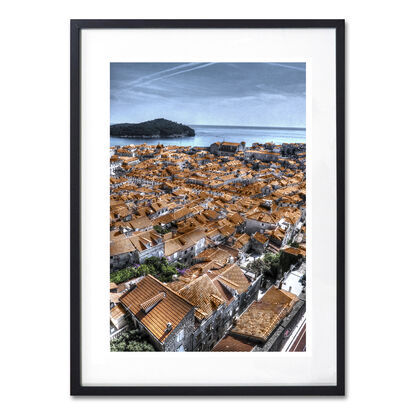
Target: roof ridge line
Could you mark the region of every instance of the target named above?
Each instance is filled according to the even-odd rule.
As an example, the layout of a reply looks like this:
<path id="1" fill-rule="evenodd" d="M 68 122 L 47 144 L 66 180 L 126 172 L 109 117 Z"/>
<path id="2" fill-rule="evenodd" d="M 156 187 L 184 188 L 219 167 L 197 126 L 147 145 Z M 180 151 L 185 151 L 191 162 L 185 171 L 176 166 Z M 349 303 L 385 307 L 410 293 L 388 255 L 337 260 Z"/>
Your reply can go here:
<path id="1" fill-rule="evenodd" d="M 176 295 L 183 300 L 188 304 L 193 307 L 195 306 L 191 303 L 177 292 L 176 292 L 160 281 L 157 278 L 150 274 L 147 274 L 147 275 L 156 281 L 165 288 L 173 294 Z"/>

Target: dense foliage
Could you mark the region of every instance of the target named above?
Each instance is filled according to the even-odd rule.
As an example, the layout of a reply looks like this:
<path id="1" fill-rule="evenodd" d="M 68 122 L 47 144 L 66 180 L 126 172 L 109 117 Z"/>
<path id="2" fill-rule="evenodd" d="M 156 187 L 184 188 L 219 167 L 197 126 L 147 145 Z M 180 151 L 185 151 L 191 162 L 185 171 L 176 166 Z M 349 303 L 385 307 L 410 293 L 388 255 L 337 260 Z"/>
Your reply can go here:
<path id="1" fill-rule="evenodd" d="M 282 273 L 284 273 L 289 270 L 290 266 L 298 262 L 299 258 L 297 256 L 293 255 L 290 254 L 284 251 L 282 251 L 280 257 L 280 267 L 282 271 Z"/>
<path id="2" fill-rule="evenodd" d="M 112 272 L 110 275 L 110 281 L 117 284 L 127 281 L 138 276 L 137 271 L 134 267 L 129 267 L 118 271 Z"/>
<path id="3" fill-rule="evenodd" d="M 130 279 L 150 274 L 157 278 L 162 282 L 171 282 L 173 275 L 181 273 L 185 267 L 184 265 L 178 262 L 171 264 L 170 265 L 165 257 L 161 258 L 153 257 L 146 258 L 143 264 L 138 264 L 132 267 L 130 267 L 111 273 L 110 277 L 110 281 L 118 284 L 130 280 Z"/>
<path id="4" fill-rule="evenodd" d="M 145 275 L 150 274 L 156 277 L 162 282 L 171 282 L 173 275 L 178 274 L 178 268 L 181 264 L 169 264 L 165 257 L 161 258 L 151 257 L 146 259 L 142 265 L 138 267 L 138 271 L 141 275 Z"/>
<path id="5" fill-rule="evenodd" d="M 259 258 L 255 260 L 248 265 L 248 269 L 252 272 L 258 275 L 262 273 L 265 279 L 273 280 L 274 281 L 277 279 L 279 270 L 280 260 L 280 254 L 276 254 L 266 253 L 263 258 Z"/>
<path id="6" fill-rule="evenodd" d="M 247 268 L 256 275 L 263 274 L 264 278 L 274 282 L 287 271 L 288 271 L 291 265 L 297 262 L 298 258 L 283 251 L 276 254 L 266 253 L 263 258 L 259 258 L 249 264 Z"/>
<path id="7" fill-rule="evenodd" d="M 155 351 L 154 347 L 144 338 L 139 334 L 138 330 L 132 330 L 123 333 L 116 338 L 110 341 L 110 350 L 112 351 L 119 352 L 128 351 L 132 352 L 137 351 Z"/>
<path id="8" fill-rule="evenodd" d="M 195 132 L 193 129 L 185 125 L 181 124 L 161 118 L 140 123 L 129 123 L 115 124 L 110 126 L 110 133 L 112 136 L 125 137 L 148 137 L 155 136 L 159 137 L 182 136 L 194 136 Z"/>
<path id="9" fill-rule="evenodd" d="M 170 229 L 166 228 L 164 228 L 160 225 L 155 225 L 153 228 L 155 231 L 162 235 L 163 235 L 170 232 Z"/>

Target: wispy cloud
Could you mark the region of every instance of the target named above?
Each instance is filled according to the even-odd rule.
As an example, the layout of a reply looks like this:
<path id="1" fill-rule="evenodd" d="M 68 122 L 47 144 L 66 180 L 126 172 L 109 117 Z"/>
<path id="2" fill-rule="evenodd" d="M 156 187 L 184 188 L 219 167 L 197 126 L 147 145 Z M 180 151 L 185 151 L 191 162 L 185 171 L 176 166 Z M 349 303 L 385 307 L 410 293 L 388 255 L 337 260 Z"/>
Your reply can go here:
<path id="1" fill-rule="evenodd" d="M 188 124 L 214 124 L 286 126 L 305 126 L 305 98 L 306 68 L 305 63 L 285 62 L 259 63 L 193 62 L 159 63 L 111 63 L 111 122 L 138 122 L 161 117 Z"/>
<path id="2" fill-rule="evenodd" d="M 287 64 L 279 63 L 267 63 L 272 66 L 276 66 L 285 68 L 299 71 L 304 72 L 306 71 L 305 65 L 303 66 L 296 66 Z"/>
<path id="3" fill-rule="evenodd" d="M 208 63 L 195 67 L 179 71 L 172 74 L 167 75 L 156 78 L 151 79 L 141 84 L 140 86 L 145 86 L 157 81 L 158 81 L 173 77 L 184 73 L 193 71 L 201 69 L 210 66 L 215 65 L 215 63 Z"/>
<path id="4" fill-rule="evenodd" d="M 198 65 L 198 63 L 187 63 L 179 65 L 160 71 L 158 71 L 148 75 L 140 77 L 131 82 L 127 85 L 124 86 L 130 88 L 139 85 L 143 82 L 150 80 L 154 79 L 153 78 L 166 73 L 184 68 L 191 66 Z"/>

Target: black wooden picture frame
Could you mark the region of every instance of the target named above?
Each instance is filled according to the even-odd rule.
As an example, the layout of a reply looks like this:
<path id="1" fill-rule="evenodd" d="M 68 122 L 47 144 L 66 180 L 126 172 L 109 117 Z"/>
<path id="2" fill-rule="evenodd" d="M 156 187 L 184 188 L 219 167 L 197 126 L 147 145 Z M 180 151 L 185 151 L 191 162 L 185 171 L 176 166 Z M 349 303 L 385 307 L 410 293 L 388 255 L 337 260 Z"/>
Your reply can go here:
<path id="1" fill-rule="evenodd" d="M 70 295 L 71 303 L 70 388 L 71 395 L 216 395 L 334 395 L 340 396 L 345 394 L 345 24 L 344 20 L 71 20 L 70 55 L 70 95 L 71 99 L 70 122 L 70 143 L 71 234 L 71 250 Z M 88 29 L 174 29 L 180 29 L 302 29 L 325 28 L 334 29 L 336 34 L 336 121 L 337 135 L 336 139 L 337 229 L 337 312 L 336 320 L 337 326 L 336 338 L 337 350 L 337 384 L 332 386 L 168 386 L 125 387 L 121 386 L 83 386 L 81 380 L 81 212 L 81 80 L 81 31 Z"/>

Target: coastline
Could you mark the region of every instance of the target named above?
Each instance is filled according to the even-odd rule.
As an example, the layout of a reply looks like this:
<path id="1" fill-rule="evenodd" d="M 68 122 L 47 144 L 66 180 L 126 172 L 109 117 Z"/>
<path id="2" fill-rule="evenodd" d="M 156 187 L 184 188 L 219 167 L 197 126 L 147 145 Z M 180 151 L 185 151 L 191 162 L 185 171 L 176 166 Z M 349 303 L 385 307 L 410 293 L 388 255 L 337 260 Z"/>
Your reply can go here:
<path id="1" fill-rule="evenodd" d="M 149 136 L 145 135 L 111 135 L 111 137 L 116 138 L 137 139 L 168 139 L 193 137 L 196 135 L 184 135 L 177 134 L 173 135 L 166 136 L 158 135 L 153 135 Z"/>
<path id="2" fill-rule="evenodd" d="M 191 136 L 159 137 L 161 136 L 132 137 L 120 137 L 110 136 L 110 146 L 118 145 L 141 144 L 155 145 L 160 144 L 199 147 L 206 147 L 215 142 L 227 141 L 234 142 L 246 142 L 246 146 L 250 146 L 254 143 L 263 143 L 272 142 L 276 144 L 291 143 L 306 143 L 306 130 L 302 128 L 298 129 L 281 127 L 247 127 L 225 126 L 193 126 L 196 135 Z"/>

